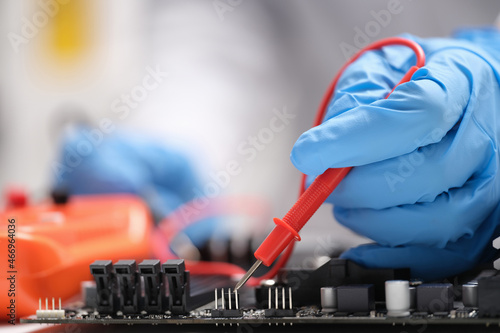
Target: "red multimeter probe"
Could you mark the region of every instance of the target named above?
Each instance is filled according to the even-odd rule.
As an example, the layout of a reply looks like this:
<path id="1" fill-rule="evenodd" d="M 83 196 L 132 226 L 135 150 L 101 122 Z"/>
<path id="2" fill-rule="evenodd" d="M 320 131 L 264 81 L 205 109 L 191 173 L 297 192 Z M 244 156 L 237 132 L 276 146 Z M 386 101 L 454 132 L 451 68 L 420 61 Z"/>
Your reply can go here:
<path id="1" fill-rule="evenodd" d="M 262 264 L 270 266 L 279 255 L 287 248 L 286 252 L 282 255 L 278 263 L 262 278 L 272 278 L 286 263 L 291 254 L 295 240 L 300 241 L 299 232 L 307 222 L 353 167 L 329 168 L 321 175 L 317 177 L 309 187 L 305 189 L 306 174 L 302 179 L 299 199 L 282 219 L 274 218 L 275 227 L 254 254 L 257 260 L 236 285 L 235 291 L 245 284 L 258 267 Z M 380 40 L 369 45 L 358 52 L 347 62 L 341 68 L 330 85 L 322 100 L 313 126 L 318 126 L 322 122 L 329 103 L 334 93 L 337 82 L 345 69 L 365 52 L 371 50 L 377 50 L 386 46 L 397 45 L 406 46 L 412 49 L 416 56 L 416 65 L 411 67 L 401 80 L 386 97 L 387 98 L 398 85 L 409 81 L 416 70 L 425 65 L 425 55 L 423 50 L 416 42 L 403 38 L 395 37 Z"/>

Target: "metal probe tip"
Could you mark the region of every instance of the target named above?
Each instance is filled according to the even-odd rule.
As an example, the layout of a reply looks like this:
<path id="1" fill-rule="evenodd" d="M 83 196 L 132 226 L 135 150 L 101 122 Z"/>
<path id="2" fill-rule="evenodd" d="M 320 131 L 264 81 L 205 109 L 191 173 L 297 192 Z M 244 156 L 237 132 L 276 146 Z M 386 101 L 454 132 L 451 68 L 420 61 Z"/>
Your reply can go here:
<path id="1" fill-rule="evenodd" d="M 235 292 L 247 282 L 252 275 L 262 263 L 262 261 L 261 260 L 257 260 L 252 266 L 240 280 L 236 285 L 234 290 Z"/>

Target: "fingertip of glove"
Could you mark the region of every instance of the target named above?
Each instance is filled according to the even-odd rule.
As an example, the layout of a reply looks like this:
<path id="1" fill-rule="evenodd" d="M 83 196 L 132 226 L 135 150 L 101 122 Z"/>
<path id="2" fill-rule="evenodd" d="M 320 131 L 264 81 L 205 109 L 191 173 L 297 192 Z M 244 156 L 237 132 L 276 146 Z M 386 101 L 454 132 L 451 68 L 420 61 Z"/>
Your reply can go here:
<path id="1" fill-rule="evenodd" d="M 290 159 L 292 163 L 298 170 L 307 175 L 317 175 L 323 172 L 317 168 L 318 164 L 314 155 L 315 149 L 311 136 L 309 132 L 304 132 L 299 138 L 292 149 L 290 156 Z"/>
<path id="2" fill-rule="evenodd" d="M 307 146 L 308 146 L 307 137 L 306 139 L 307 131 L 298 138 L 296 142 L 292 148 L 290 155 L 290 159 L 293 165 L 301 172 L 305 173 L 307 167 L 304 162 L 309 159 Z"/>
<path id="3" fill-rule="evenodd" d="M 308 174 L 308 170 L 307 166 L 304 162 L 304 158 L 303 158 L 299 148 L 294 147 L 290 155 L 290 159 L 295 168 L 305 174 Z"/>

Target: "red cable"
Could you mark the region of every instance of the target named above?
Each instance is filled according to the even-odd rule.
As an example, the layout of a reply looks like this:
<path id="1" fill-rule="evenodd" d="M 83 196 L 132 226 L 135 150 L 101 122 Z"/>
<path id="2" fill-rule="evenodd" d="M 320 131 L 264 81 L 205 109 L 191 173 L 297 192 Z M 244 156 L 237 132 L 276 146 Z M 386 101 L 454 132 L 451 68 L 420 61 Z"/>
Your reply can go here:
<path id="1" fill-rule="evenodd" d="M 361 55 L 367 51 L 380 49 L 385 46 L 396 45 L 406 46 L 412 49 L 416 56 L 416 65 L 410 68 L 410 70 L 405 74 L 401 80 L 386 97 L 386 99 L 399 84 L 409 81 L 414 72 L 419 68 L 425 65 L 425 54 L 422 48 L 416 42 L 406 39 L 397 37 L 380 40 L 369 45 L 359 51 L 341 67 L 326 91 L 318 109 L 313 125 L 313 127 L 320 125 L 322 122 L 334 93 L 338 80 L 348 66 L 358 59 Z M 274 266 L 265 274 L 261 277 L 257 278 L 258 280 L 269 279 L 273 278 L 281 268 L 285 266 L 293 251 L 294 247 L 295 241 L 291 240 L 288 246 Z M 341 178 L 337 181 L 337 179 L 332 180 L 336 183 L 333 188 L 337 186 L 338 182 L 349 172 L 352 167 L 346 167 L 348 168 L 328 169 L 325 173 L 330 172 L 330 178 Z M 307 175 L 303 174 L 302 176 L 299 194 L 299 201 L 305 190 L 306 179 Z M 291 225 L 296 236 L 302 226 Z M 253 280 L 250 284 L 256 284 Z M 310 218 L 310 215 L 304 223 Z M 270 251 L 267 247 L 265 250 Z M 265 253 L 268 256 L 273 256 Z M 328 170 L 335 170 L 331 172 Z M 294 207 L 299 205 L 295 204 Z"/>

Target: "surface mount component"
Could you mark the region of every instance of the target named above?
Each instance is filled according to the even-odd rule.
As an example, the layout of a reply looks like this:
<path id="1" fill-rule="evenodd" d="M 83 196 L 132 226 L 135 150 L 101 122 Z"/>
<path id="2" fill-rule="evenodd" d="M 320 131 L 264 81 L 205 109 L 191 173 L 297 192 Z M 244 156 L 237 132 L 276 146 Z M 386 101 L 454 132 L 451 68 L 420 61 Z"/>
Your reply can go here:
<path id="1" fill-rule="evenodd" d="M 362 285 L 354 285 L 340 286 L 336 288 L 337 292 L 337 304 L 339 312 L 350 313 L 369 313 L 370 311 L 375 309 L 374 286 L 371 284 L 364 284 Z"/>
<path id="2" fill-rule="evenodd" d="M 393 317 L 402 317 L 410 315 L 410 292 L 409 281 L 401 280 L 393 280 L 389 281 L 386 281 L 385 286 L 387 315 Z"/>
<path id="3" fill-rule="evenodd" d="M 475 283 L 468 283 L 463 285 L 462 288 L 462 301 L 465 307 L 477 308 L 478 306 L 478 286 L 477 282 Z"/>
<path id="4" fill-rule="evenodd" d="M 486 277 L 478 280 L 478 299 L 479 317 L 500 317 L 500 276 L 492 276 L 490 277 Z"/>
<path id="5" fill-rule="evenodd" d="M 447 312 L 451 311 L 453 308 L 454 294 L 453 296 L 453 285 L 449 283 L 435 283 L 431 284 L 422 284 L 417 287 L 417 310 L 420 312 L 428 312 L 430 313 Z"/>
<path id="6" fill-rule="evenodd" d="M 321 287 L 320 292 L 321 304 L 322 312 L 327 313 L 335 312 L 337 309 L 337 291 L 335 287 Z"/>

